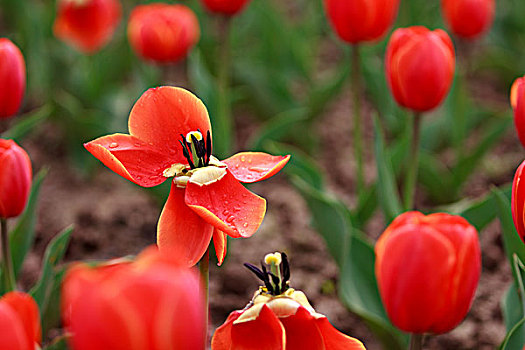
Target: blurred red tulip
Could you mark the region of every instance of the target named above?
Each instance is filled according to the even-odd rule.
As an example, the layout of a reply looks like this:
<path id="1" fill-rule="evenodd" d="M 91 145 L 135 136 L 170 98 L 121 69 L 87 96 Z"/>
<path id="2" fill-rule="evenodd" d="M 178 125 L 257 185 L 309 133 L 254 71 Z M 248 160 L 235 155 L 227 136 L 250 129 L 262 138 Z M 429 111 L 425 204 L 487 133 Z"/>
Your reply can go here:
<path id="1" fill-rule="evenodd" d="M 432 31 L 422 26 L 408 27 L 395 30 L 388 43 L 386 55 L 386 75 L 389 86 L 397 103 L 404 107 L 420 112 L 428 111 L 438 106 L 448 93 L 453 80 L 455 67 L 455 54 L 452 42 L 447 33 L 439 29 Z"/>
<path id="2" fill-rule="evenodd" d="M 525 188 L 524 177 L 525 161 L 523 161 L 517 170 L 514 177 L 512 190 L 511 209 L 515 227 L 521 239 L 525 242 L 525 214 L 524 210 L 525 206 Z"/>
<path id="3" fill-rule="evenodd" d="M 141 253 L 135 262 L 116 262 L 94 268 L 84 264 L 78 264 L 68 270 L 63 285 L 62 315 L 67 329 L 71 334 L 70 343 L 72 350 L 89 350 L 100 349 L 123 350 L 168 350 L 177 349 L 204 350 L 204 333 L 206 325 L 204 314 L 204 295 L 200 283 L 200 277 L 195 271 L 178 266 L 171 258 L 160 254 L 156 247 L 151 247 Z"/>
<path id="4" fill-rule="evenodd" d="M 466 38 L 474 38 L 485 32 L 491 25 L 494 17 L 495 7 L 495 0 L 442 0 L 441 2 L 443 14 L 450 27 L 452 32 L 458 36 Z"/>
<path id="5" fill-rule="evenodd" d="M 375 247 L 376 257 L 375 271 L 382 300 L 388 315 L 394 325 L 404 331 L 414 333 L 445 333 L 456 327 L 466 315 L 473 300 L 479 279 L 481 267 L 480 248 L 476 229 L 461 217 L 442 213 L 433 214 L 426 216 L 418 212 L 406 212 L 395 219 L 380 237 Z"/>
<path id="6" fill-rule="evenodd" d="M 362 42 L 374 41 L 380 39 L 392 25 L 397 15 L 400 0 L 324 0 L 325 8 L 332 26 L 340 38 L 349 43 L 356 44 Z"/>
<path id="7" fill-rule="evenodd" d="M 134 8 L 131 14 L 128 24 L 128 37 L 132 47 L 137 54 L 145 59 L 163 63 L 168 63 L 177 61 L 186 57 L 193 46 L 198 42 L 200 35 L 200 31 L 198 19 L 192 10 L 186 6 L 178 4 L 171 5 L 162 3 L 154 3 L 147 5 L 140 5 Z"/>
<path id="8" fill-rule="evenodd" d="M 510 100 L 514 113 L 514 121 L 516 130 L 521 143 L 525 148 L 525 76 L 520 78 L 516 79 L 511 88 Z"/>
<path id="9" fill-rule="evenodd" d="M 282 253 L 275 253 L 266 255 L 265 260 L 273 274 L 271 280 L 268 270 L 264 267 L 260 269 L 250 264 L 244 264 L 261 279 L 265 285 L 260 287 L 246 308 L 232 312 L 224 324 L 217 329 L 212 340 L 212 350 L 244 349 L 243 350 L 362 350 L 366 349 L 361 342 L 340 332 L 331 325 L 325 316 L 316 312 L 309 303 L 305 294 L 289 287 L 290 271 L 286 254 Z"/>
<path id="10" fill-rule="evenodd" d="M 73 46 L 82 52 L 89 54 L 96 52 L 108 43 L 111 39 L 121 19 L 121 5 L 119 0 L 58 0 L 58 11 L 54 26 L 54 32 L 57 37 L 67 43 Z"/>
<path id="11" fill-rule="evenodd" d="M 159 248 L 176 256 L 182 264 L 189 266 L 196 264 L 204 254 L 212 238 L 220 265 L 226 253 L 227 236 L 235 238 L 247 238 L 254 234 L 262 222 L 266 209 L 266 201 L 245 188 L 241 183 L 251 183 L 264 180 L 276 174 L 289 161 L 289 156 L 274 156 L 260 152 L 242 152 L 220 161 L 212 155 L 211 126 L 207 110 L 202 101 L 190 92 L 181 88 L 165 86 L 147 90 L 136 103 L 131 112 L 128 123 L 130 134 L 115 134 L 102 137 L 85 144 L 85 148 L 116 173 L 143 187 L 153 187 L 169 179 L 172 184 L 170 194 L 159 219 L 157 234 Z"/>
<path id="12" fill-rule="evenodd" d="M 19 216 L 25 208 L 30 191 L 32 180 L 32 168 L 30 159 L 27 153 L 12 140 L 0 139 L 0 218 L 7 218 Z"/>
<path id="13" fill-rule="evenodd" d="M 6 38 L 0 38 L 0 119 L 9 117 L 17 113 L 20 108 L 26 85 L 26 70 L 24 58 L 18 47 Z"/>
<path id="14" fill-rule="evenodd" d="M 228 16 L 232 16 L 236 14 L 242 10 L 247 4 L 251 0 L 201 0 L 205 7 L 211 12 Z"/>
<path id="15" fill-rule="evenodd" d="M 41 342 L 41 331 L 39 311 L 37 304 L 30 295 L 19 292 L 11 292 L 4 295 L 0 300 L 0 349 L 11 350 L 35 350 Z"/>

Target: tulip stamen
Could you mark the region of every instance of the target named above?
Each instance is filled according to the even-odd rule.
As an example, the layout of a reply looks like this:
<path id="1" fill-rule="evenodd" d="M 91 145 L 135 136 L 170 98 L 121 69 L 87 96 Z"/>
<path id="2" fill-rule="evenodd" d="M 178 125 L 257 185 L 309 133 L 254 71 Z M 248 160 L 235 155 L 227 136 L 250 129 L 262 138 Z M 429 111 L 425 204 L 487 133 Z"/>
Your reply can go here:
<path id="1" fill-rule="evenodd" d="M 188 162 L 190 169 L 194 169 L 207 166 L 209 165 L 211 156 L 212 149 L 211 140 L 211 135 L 208 129 L 205 140 L 202 134 L 199 129 L 198 131 L 190 131 L 186 136 L 180 133 L 181 139 L 179 142 L 182 147 L 182 151 L 184 156 Z"/>
<path id="2" fill-rule="evenodd" d="M 290 288 L 289 286 L 290 272 L 288 259 L 285 253 L 275 253 L 273 254 L 268 254 L 265 258 L 265 263 L 261 262 L 261 269 L 252 264 L 246 263 L 243 265 L 246 267 L 256 275 L 260 280 L 264 282 L 263 292 L 275 296 L 283 294 Z M 270 271 L 268 271 L 266 265 L 270 265 Z"/>

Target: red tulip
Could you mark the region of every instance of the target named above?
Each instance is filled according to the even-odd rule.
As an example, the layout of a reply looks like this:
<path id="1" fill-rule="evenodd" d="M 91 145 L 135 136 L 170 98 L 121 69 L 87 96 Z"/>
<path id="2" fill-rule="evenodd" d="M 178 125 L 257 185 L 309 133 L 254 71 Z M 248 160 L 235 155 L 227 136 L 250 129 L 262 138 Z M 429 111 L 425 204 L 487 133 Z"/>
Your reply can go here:
<path id="1" fill-rule="evenodd" d="M 268 258 L 274 259 L 274 264 L 271 268 L 274 278 L 270 279 L 269 274 L 265 268 L 261 270 L 251 264 L 244 264 L 266 284 L 256 292 L 252 301 L 242 310 L 238 310 L 231 313 L 225 323 L 216 330 L 212 340 L 212 350 L 221 350 L 239 349 L 248 350 L 364 350 L 365 348 L 361 342 L 340 332 L 331 325 L 325 316 L 316 312 L 309 303 L 304 293 L 289 287 L 289 269 L 285 254 L 276 253 L 267 255 L 265 260 L 269 264 Z"/>
<path id="2" fill-rule="evenodd" d="M 236 14 L 242 10 L 247 4 L 251 0 L 201 0 L 205 7 L 211 12 L 228 16 L 232 16 Z"/>
<path id="3" fill-rule="evenodd" d="M 512 86 L 511 91 L 510 100 L 514 113 L 514 120 L 517 133 L 520 141 L 525 148 L 525 76 L 520 78 L 516 79 Z"/>
<path id="4" fill-rule="evenodd" d="M 522 240 L 525 242 L 525 210 L 524 212 L 525 204 L 525 189 L 523 181 L 523 174 L 525 167 L 525 160 L 518 168 L 515 174 L 513 182 L 512 192 L 511 209 L 514 222 L 517 231 Z"/>
<path id="5" fill-rule="evenodd" d="M 115 350 L 166 350 L 177 349 L 200 350 L 204 349 L 204 335 L 205 325 L 203 292 L 198 274 L 191 270 L 177 266 L 171 258 L 161 255 L 156 248 L 149 248 L 137 258 L 136 262 L 119 262 L 94 268 L 84 264 L 79 264 L 73 267 L 67 272 L 63 285 L 62 315 L 67 331 L 71 333 L 70 344 L 72 350 L 110 349 Z"/>
<path id="6" fill-rule="evenodd" d="M 333 28 L 340 38 L 345 41 L 352 44 L 377 40 L 383 36 L 392 25 L 397 15 L 400 0 L 324 0 L 325 8 L 331 24 Z"/>
<path id="7" fill-rule="evenodd" d="M 20 108 L 26 85 L 26 70 L 24 58 L 17 46 L 12 43 L 8 38 L 0 38 L 0 86 L 3 86 L 0 90 L 0 119 L 9 117 L 17 113 Z"/>
<path id="8" fill-rule="evenodd" d="M 41 331 L 39 311 L 38 307 L 35 301 L 27 294 L 19 292 L 9 292 L 0 299 L 0 349 L 19 350 L 35 350 L 41 342 Z"/>
<path id="9" fill-rule="evenodd" d="M 54 24 L 54 32 L 57 37 L 81 51 L 88 54 L 98 51 L 110 41 L 121 19 L 121 5 L 119 0 L 59 0 L 57 17 Z"/>
<path id="10" fill-rule="evenodd" d="M 480 248 L 476 229 L 461 217 L 442 213 L 433 214 L 426 216 L 418 212 L 407 212 L 397 217 L 380 237 L 375 247 L 376 257 L 375 271 L 382 300 L 388 315 L 394 325 L 404 331 L 414 333 L 444 333 L 453 329 L 462 321 L 469 309 L 475 293 L 480 275 L 481 263 Z"/>
<path id="11" fill-rule="evenodd" d="M 184 89 L 172 87 L 160 87 L 146 91 L 136 103 L 131 112 L 128 123 L 130 135 L 116 134 L 102 137 L 85 144 L 85 148 L 112 170 L 129 180 L 143 187 L 153 187 L 172 177 L 171 191 L 158 223 L 157 241 L 160 249 L 177 256 L 181 263 L 191 266 L 198 262 L 205 252 L 213 235 L 219 263 L 223 261 L 226 251 L 226 235 L 236 238 L 249 237 L 255 233 L 262 221 L 266 210 L 266 201 L 243 187 L 240 182 L 251 183 L 269 178 L 279 171 L 287 162 L 289 157 L 273 156 L 258 152 L 242 152 L 222 161 L 212 156 L 211 126 L 206 107 L 197 97 Z"/>
<path id="12" fill-rule="evenodd" d="M 26 152 L 13 141 L 9 140 L 0 139 L 0 218 L 7 218 L 19 216 L 25 208 L 30 191 L 32 179 L 32 168 L 30 159 Z"/>
<path id="13" fill-rule="evenodd" d="M 128 38 L 135 52 L 142 58 L 163 63 L 174 62 L 186 57 L 191 48 L 198 42 L 200 35 L 199 23 L 197 18 L 193 11 L 186 6 L 178 4 L 172 5 L 160 3 L 136 6 L 131 14 L 128 26 Z"/>
<path id="14" fill-rule="evenodd" d="M 421 26 L 397 29 L 392 35 L 387 46 L 386 59 L 386 75 L 389 86 L 398 104 L 404 107 L 420 112 L 428 111 L 438 106 L 448 93 L 453 79 L 455 67 L 455 55 L 452 42 L 447 33 L 439 29 L 431 31 Z"/>
<path id="15" fill-rule="evenodd" d="M 468 38 L 475 38 L 487 30 L 493 21 L 495 9 L 495 0 L 442 0 L 441 2 L 443 14 L 453 33 L 461 37 Z"/>

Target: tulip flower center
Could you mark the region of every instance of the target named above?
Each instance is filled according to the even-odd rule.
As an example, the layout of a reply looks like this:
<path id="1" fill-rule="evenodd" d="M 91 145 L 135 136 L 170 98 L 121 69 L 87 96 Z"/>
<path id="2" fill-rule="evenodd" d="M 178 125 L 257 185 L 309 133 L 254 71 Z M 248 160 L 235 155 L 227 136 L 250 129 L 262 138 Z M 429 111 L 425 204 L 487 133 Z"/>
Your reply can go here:
<path id="1" fill-rule="evenodd" d="M 287 256 L 285 253 L 276 252 L 276 253 L 266 255 L 265 259 L 265 263 L 261 263 L 261 269 L 249 263 L 245 263 L 244 266 L 254 273 L 260 280 L 264 282 L 264 286 L 261 291 L 265 294 L 269 294 L 274 296 L 278 296 L 286 293 L 289 288 L 290 271 Z M 268 265 L 270 269 L 268 272 L 266 265 Z"/>

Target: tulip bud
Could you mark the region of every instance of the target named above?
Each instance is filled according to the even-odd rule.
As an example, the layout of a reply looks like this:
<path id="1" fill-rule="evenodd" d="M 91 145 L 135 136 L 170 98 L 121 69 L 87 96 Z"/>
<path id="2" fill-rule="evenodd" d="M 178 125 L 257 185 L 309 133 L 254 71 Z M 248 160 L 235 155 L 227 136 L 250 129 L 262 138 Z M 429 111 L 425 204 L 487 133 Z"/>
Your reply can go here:
<path id="1" fill-rule="evenodd" d="M 0 218 L 7 218 L 19 216 L 25 208 L 30 191 L 32 179 L 32 168 L 30 159 L 27 153 L 12 140 L 0 139 Z"/>
<path id="2" fill-rule="evenodd" d="M 100 266 L 94 268 L 84 264 L 79 264 L 68 270 L 63 285 L 62 316 L 68 332 L 71 333 L 70 344 L 72 350 L 108 349 L 115 350 L 162 350 L 181 349 L 204 350 L 205 319 L 204 315 L 205 305 L 199 276 L 195 271 L 177 266 L 170 256 L 161 255 L 155 246 L 141 253 L 135 262 L 120 261 Z"/>
<path id="3" fill-rule="evenodd" d="M 211 12 L 228 16 L 232 16 L 235 15 L 242 10 L 247 4 L 251 0 L 201 0 L 205 7 Z"/>
<path id="4" fill-rule="evenodd" d="M 480 248 L 476 229 L 461 217 L 442 213 L 433 214 L 426 216 L 418 212 L 406 212 L 395 219 L 380 237 L 375 248 L 376 256 L 375 271 L 380 294 L 388 316 L 394 325 L 404 331 L 418 334 L 427 333 L 445 333 L 456 327 L 463 319 L 471 306 L 480 276 L 481 262 Z"/>
<path id="5" fill-rule="evenodd" d="M 487 30 L 493 21 L 495 9 L 495 0 L 442 0 L 441 3 L 444 16 L 452 32 L 458 36 L 466 38 L 475 38 Z"/>
<path id="6" fill-rule="evenodd" d="M 0 119 L 9 117 L 17 113 L 20 107 L 24 93 L 26 84 L 26 70 L 24 58 L 17 46 L 12 43 L 8 38 L 0 38 Z"/>
<path id="7" fill-rule="evenodd" d="M 511 209 L 515 227 L 521 239 L 525 242 L 525 214 L 524 210 L 525 204 L 525 188 L 524 177 L 525 161 L 523 161 L 516 171 L 513 182 L 512 190 Z"/>
<path id="8" fill-rule="evenodd" d="M 160 3 L 155 3 L 148 5 L 140 5 L 134 8 L 131 14 L 128 25 L 128 36 L 130 43 L 136 54 L 145 59 L 161 63 L 168 63 L 177 61 L 186 57 L 189 52 L 198 41 L 200 36 L 200 31 L 198 19 L 192 10 L 186 6 L 178 4 L 172 5 Z"/>
<path id="9" fill-rule="evenodd" d="M 395 30 L 388 43 L 386 55 L 386 75 L 389 87 L 397 103 L 404 107 L 420 112 L 428 111 L 438 106 L 448 93 L 453 79 L 455 67 L 455 54 L 452 42 L 447 33 L 439 29 L 433 31 L 421 26 L 408 27 Z"/>
<path id="10" fill-rule="evenodd" d="M 331 24 L 340 39 L 352 44 L 377 40 L 381 38 L 391 26 L 397 15 L 400 0 L 324 0 L 325 8 Z"/>
<path id="11" fill-rule="evenodd" d="M 511 88 L 510 100 L 514 113 L 514 121 L 516 130 L 521 143 L 525 148 L 525 76 L 520 78 L 516 79 Z"/>
<path id="12" fill-rule="evenodd" d="M 110 41 L 121 19 L 121 5 L 119 0 L 59 0 L 57 17 L 54 24 L 54 32 L 56 37 L 73 46 L 83 53 L 89 54 L 94 53 L 99 50 Z"/>
<path id="13" fill-rule="evenodd" d="M 41 331 L 39 311 L 38 307 L 35 301 L 27 294 L 19 292 L 11 292 L 4 295 L 0 300 L 0 349 L 19 350 L 32 350 L 39 349 L 38 345 L 41 341 Z"/>

